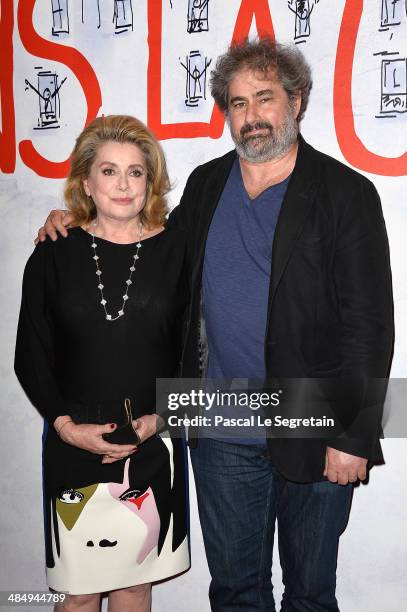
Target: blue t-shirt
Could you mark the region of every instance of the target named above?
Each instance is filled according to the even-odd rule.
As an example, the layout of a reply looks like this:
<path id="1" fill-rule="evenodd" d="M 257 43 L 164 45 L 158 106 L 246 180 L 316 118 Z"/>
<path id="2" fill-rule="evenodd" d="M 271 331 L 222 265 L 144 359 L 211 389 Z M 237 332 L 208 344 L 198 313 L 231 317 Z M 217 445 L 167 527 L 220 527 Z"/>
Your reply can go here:
<path id="1" fill-rule="evenodd" d="M 236 159 L 213 217 L 207 238 L 203 270 L 203 302 L 209 353 L 208 379 L 250 378 L 263 380 L 265 376 L 265 365 L 264 352 L 273 240 L 279 214 L 289 179 L 268 188 L 253 200 L 247 194 L 241 173 L 239 161 Z"/>

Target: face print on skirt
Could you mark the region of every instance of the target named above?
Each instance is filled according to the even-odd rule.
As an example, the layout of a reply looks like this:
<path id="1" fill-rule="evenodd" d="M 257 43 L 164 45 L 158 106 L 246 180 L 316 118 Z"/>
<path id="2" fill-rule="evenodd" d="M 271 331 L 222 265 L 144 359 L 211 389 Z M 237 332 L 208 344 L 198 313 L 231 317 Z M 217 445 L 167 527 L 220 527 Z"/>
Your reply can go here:
<path id="1" fill-rule="evenodd" d="M 46 569 L 51 588 L 73 592 L 90 592 L 88 588 L 106 590 L 111 582 L 119 588 L 111 575 L 128 576 L 128 585 L 159 579 L 162 574 L 170 575 L 175 557 L 172 544 L 171 511 L 171 493 L 173 485 L 173 461 L 171 440 L 159 440 L 158 442 L 163 462 L 151 470 L 152 474 L 160 474 L 159 483 L 153 482 L 148 487 L 148 468 L 143 469 L 143 474 L 138 478 L 139 470 L 136 462 L 130 458 L 125 461 L 123 482 L 98 483 L 75 489 L 66 489 L 61 491 L 55 503 L 57 525 L 51 527 L 54 566 Z M 95 577 L 94 586 L 89 585 L 89 573 Z M 60 546 L 56 547 L 55 534 Z M 167 540 L 163 549 L 164 541 L 168 535 Z M 69 575 L 69 584 L 65 581 Z"/>

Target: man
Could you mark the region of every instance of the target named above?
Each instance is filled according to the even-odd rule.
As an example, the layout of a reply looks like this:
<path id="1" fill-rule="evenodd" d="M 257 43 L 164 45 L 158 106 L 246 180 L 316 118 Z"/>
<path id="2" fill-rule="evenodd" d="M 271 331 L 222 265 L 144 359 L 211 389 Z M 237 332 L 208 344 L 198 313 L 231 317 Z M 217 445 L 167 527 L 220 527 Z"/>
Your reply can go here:
<path id="1" fill-rule="evenodd" d="M 181 202 L 167 222 L 187 229 L 190 239 L 192 299 L 187 326 L 183 363 L 184 377 L 235 378 L 349 378 L 364 382 L 388 375 L 392 355 L 393 327 L 391 280 L 387 240 L 379 197 L 370 181 L 335 160 L 313 149 L 299 134 L 299 124 L 306 109 L 312 84 L 309 66 L 299 50 L 265 40 L 233 46 L 219 58 L 211 80 L 212 95 L 224 113 L 237 149 L 198 167 L 189 177 Z M 338 610 L 335 596 L 337 545 L 348 518 L 354 481 L 366 479 L 367 462 L 382 461 L 378 437 L 379 423 L 362 428 L 369 418 L 368 393 L 361 393 L 357 413 L 349 415 L 348 405 L 339 402 L 339 416 L 360 426 L 332 440 L 268 438 L 267 446 L 260 441 L 231 442 L 205 437 L 191 451 L 201 524 L 211 577 L 210 599 L 213 612 L 275 610 L 271 580 L 274 527 L 277 517 L 280 559 L 285 589 L 281 609 L 286 612 Z M 70 220 L 54 212 L 46 227 L 53 238 Z"/>

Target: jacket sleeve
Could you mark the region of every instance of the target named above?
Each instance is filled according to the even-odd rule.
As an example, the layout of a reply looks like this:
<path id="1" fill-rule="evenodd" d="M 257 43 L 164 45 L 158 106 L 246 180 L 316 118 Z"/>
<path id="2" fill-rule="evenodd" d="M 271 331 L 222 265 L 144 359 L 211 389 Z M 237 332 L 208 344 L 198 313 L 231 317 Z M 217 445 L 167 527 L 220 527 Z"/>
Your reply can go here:
<path id="1" fill-rule="evenodd" d="M 334 277 L 342 328 L 341 344 L 342 360 L 341 377 L 344 387 L 340 392 L 343 398 L 340 410 L 346 424 L 345 430 L 341 437 L 329 441 L 327 445 L 351 454 L 368 458 L 380 435 L 382 412 L 393 351 L 394 333 L 392 287 L 388 241 L 379 196 L 371 181 L 363 179 L 340 220 L 334 263 Z"/>
<path id="2" fill-rule="evenodd" d="M 193 212 L 198 181 L 197 179 L 199 168 L 198 166 L 189 176 L 181 198 L 180 202 L 171 212 L 166 224 L 167 227 L 174 227 L 189 232 L 194 228 L 190 227 L 193 222 Z"/>
<path id="3" fill-rule="evenodd" d="M 54 328 L 50 306 L 50 286 L 52 282 L 51 263 L 51 246 L 48 242 L 38 245 L 26 264 L 23 281 L 21 306 L 19 318 L 15 354 L 15 372 L 20 383 L 28 397 L 44 418 L 52 424 L 58 416 L 68 414 L 64 401 L 59 390 L 55 375 Z"/>

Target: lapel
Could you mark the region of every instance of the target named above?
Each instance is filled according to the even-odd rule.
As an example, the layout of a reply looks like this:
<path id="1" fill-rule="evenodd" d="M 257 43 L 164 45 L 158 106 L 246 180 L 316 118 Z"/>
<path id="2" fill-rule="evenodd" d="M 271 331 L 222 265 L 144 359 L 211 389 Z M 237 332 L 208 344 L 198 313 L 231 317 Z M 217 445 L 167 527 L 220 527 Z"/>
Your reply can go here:
<path id="1" fill-rule="evenodd" d="M 299 139 L 299 146 L 296 163 L 287 190 L 280 213 L 274 237 L 272 255 L 272 265 L 269 300 L 269 309 L 272 303 L 277 288 L 285 269 L 296 241 L 300 234 L 314 199 L 314 195 L 319 181 L 319 162 L 315 150 L 309 145 L 304 140 L 300 134 Z"/>
<path id="2" fill-rule="evenodd" d="M 196 260 L 195 268 L 193 271 L 193 279 L 200 282 L 200 278 L 205 250 L 207 237 L 212 219 L 227 180 L 236 157 L 236 153 L 234 150 L 229 152 L 217 161 L 215 168 L 209 167 L 203 190 L 200 196 L 204 202 L 202 209 L 202 214 L 199 225 L 199 232 L 197 239 L 199 245 Z"/>

